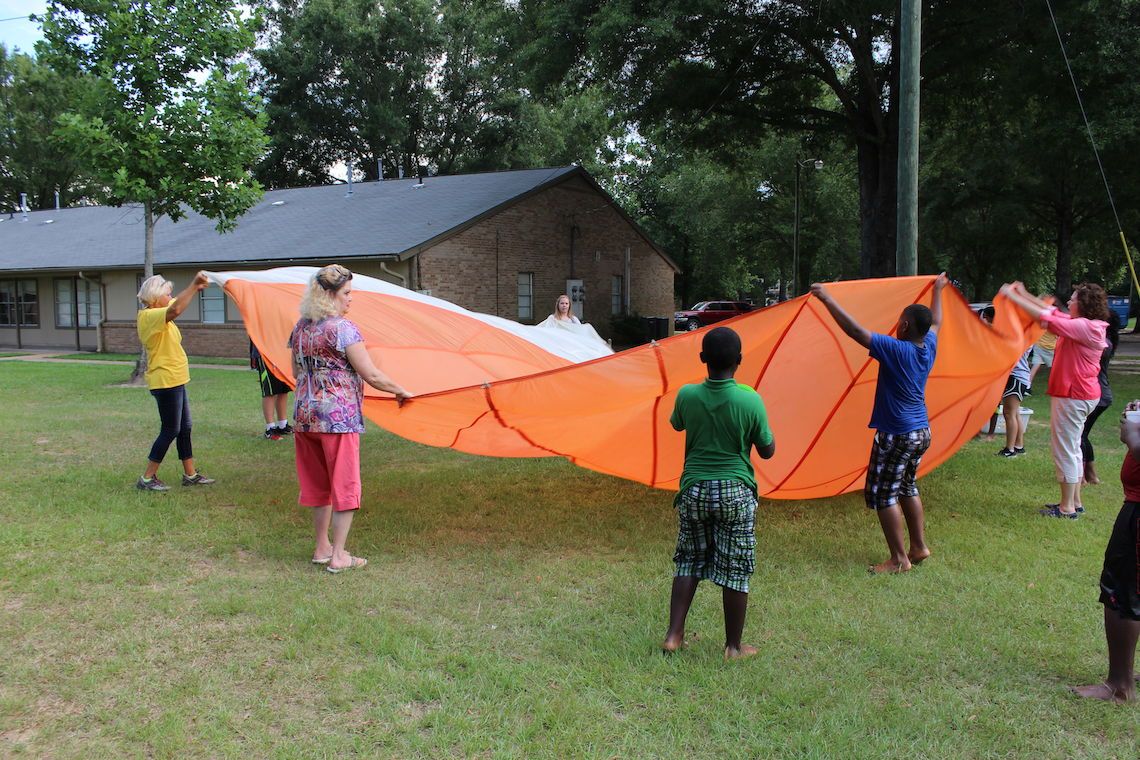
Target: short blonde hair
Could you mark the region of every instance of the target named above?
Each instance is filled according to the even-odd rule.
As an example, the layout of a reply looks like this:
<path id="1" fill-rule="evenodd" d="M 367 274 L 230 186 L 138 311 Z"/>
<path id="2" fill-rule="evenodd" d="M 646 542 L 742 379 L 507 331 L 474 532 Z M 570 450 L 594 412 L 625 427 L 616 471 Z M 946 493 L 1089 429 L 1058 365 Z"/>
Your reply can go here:
<path id="1" fill-rule="evenodd" d="M 308 288 L 301 300 L 300 307 L 300 313 L 302 317 L 316 322 L 339 313 L 334 297 L 337 292 L 348 282 L 352 280 L 353 276 L 352 272 L 341 265 L 333 264 L 324 267 L 317 271 L 310 280 Z"/>
<path id="2" fill-rule="evenodd" d="M 173 284 L 160 275 L 153 275 L 143 281 L 137 294 L 137 298 L 140 302 L 149 307 L 153 305 L 160 297 L 171 294 L 173 290 Z"/>

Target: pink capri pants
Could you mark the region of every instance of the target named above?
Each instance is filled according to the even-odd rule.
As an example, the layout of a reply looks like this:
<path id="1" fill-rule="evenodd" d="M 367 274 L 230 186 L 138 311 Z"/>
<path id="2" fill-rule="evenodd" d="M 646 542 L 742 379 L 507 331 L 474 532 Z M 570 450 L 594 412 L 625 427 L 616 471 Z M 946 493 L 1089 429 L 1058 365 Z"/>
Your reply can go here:
<path id="1" fill-rule="evenodd" d="M 346 511 L 359 509 L 361 501 L 361 489 L 359 457 L 359 433 L 310 433 L 297 431 L 294 436 L 297 474 L 300 487 L 298 502 L 301 506 L 314 507 L 332 506 L 336 511 Z"/>

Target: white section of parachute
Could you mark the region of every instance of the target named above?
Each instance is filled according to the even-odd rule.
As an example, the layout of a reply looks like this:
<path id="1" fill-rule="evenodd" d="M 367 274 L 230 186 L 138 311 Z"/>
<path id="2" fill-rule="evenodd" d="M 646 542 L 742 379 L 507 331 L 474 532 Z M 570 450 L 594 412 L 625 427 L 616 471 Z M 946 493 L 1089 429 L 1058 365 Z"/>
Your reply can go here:
<path id="1" fill-rule="evenodd" d="M 354 290 L 373 293 L 455 313 L 477 320 L 493 328 L 507 332 L 526 341 L 547 352 L 575 363 L 588 361 L 612 354 L 612 350 L 589 325 L 573 326 L 586 329 L 550 329 L 541 325 L 529 326 L 504 318 L 468 310 L 445 300 L 422 294 L 398 285 L 353 272 L 352 286 Z M 294 266 L 261 271 L 206 272 L 211 281 L 223 287 L 229 279 L 237 279 L 255 283 L 308 285 L 319 268 L 315 267 Z M 399 308 L 399 304 L 393 304 L 393 308 Z"/>

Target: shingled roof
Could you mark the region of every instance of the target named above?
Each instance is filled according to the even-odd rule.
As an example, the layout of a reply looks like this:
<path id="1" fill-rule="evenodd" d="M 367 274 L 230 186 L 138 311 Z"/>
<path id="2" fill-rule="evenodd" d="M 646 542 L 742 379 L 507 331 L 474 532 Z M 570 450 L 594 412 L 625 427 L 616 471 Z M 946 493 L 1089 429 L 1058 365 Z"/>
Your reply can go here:
<path id="1" fill-rule="evenodd" d="M 164 217 L 155 226 L 155 266 L 208 266 L 298 262 L 327 259 L 331 251 L 341 260 L 363 257 L 407 258 L 434 243 L 526 197 L 578 175 L 604 194 L 585 169 L 568 167 L 429 177 L 420 185 L 416 178 L 354 184 L 351 197 L 344 184 L 267 191 L 261 201 L 239 220 L 235 231 L 218 235 L 211 220 L 192 212 L 176 224 Z M 142 206 L 117 207 L 82 207 L 30 212 L 25 222 L 20 214 L 0 220 L 0 271 L 140 268 L 143 256 Z M 640 231 L 650 245 L 675 267 L 668 257 Z"/>

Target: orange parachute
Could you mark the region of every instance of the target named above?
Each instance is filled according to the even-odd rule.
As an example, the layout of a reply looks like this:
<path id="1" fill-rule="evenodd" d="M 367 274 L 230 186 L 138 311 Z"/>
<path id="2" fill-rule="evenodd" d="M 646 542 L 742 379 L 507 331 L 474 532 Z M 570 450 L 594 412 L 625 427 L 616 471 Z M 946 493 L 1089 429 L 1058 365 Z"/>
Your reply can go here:
<path id="1" fill-rule="evenodd" d="M 366 387 L 364 415 L 383 428 L 410 440 L 475 454 L 503 457 L 561 456 L 582 467 L 664 489 L 677 489 L 683 463 L 683 436 L 668 423 L 677 389 L 707 376 L 698 356 L 704 330 L 682 334 L 612 355 L 596 341 L 472 312 L 382 281 L 357 275 L 349 318 L 359 327 L 374 363 L 417 396 L 400 408 L 391 396 Z M 770 461 L 754 457 L 760 494 L 769 498 L 806 499 L 833 496 L 861 488 L 873 433 L 868 427 L 878 367 L 866 350 L 842 333 L 818 300 L 805 296 L 722 322 L 739 333 L 745 350 L 736 379 L 757 389 L 765 401 L 778 450 Z M 918 471 L 921 476 L 944 462 L 982 427 L 994 410 L 1012 366 L 1041 331 L 1000 296 L 993 327 L 982 322 L 956 290 L 947 287 L 936 361 L 928 382 L 927 399 L 933 442 Z M 240 308 L 247 330 L 268 364 L 283 378 L 291 378 L 287 339 L 297 319 L 298 303 L 314 268 L 293 267 L 266 271 L 211 273 Z M 891 333 L 903 308 L 912 303 L 930 304 L 933 276 L 831 283 L 828 291 L 859 322 L 872 331 Z"/>

